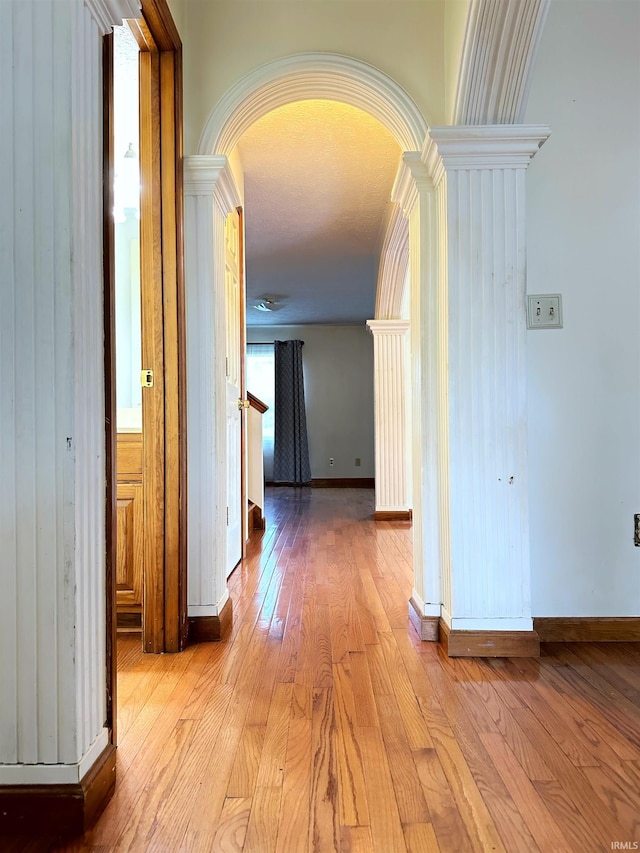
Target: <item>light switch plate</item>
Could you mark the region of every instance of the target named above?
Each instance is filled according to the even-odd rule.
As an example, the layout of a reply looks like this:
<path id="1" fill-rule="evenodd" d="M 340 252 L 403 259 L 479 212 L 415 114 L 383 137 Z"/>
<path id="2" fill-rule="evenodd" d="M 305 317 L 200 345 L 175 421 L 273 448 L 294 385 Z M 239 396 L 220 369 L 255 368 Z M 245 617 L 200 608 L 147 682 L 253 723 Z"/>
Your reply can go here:
<path id="1" fill-rule="evenodd" d="M 562 317 L 562 299 L 560 294 L 545 294 L 543 295 L 527 295 L 527 302 L 528 309 L 527 314 L 527 328 L 532 329 L 543 329 L 562 328 L 563 324 Z"/>

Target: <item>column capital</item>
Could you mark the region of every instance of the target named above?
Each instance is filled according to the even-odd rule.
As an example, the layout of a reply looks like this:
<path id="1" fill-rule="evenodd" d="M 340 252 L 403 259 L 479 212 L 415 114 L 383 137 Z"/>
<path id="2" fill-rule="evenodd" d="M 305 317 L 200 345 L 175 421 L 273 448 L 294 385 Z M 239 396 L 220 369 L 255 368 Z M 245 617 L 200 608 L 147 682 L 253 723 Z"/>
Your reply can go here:
<path id="1" fill-rule="evenodd" d="M 85 4 L 98 26 L 102 35 L 108 34 L 114 26 L 122 25 L 124 19 L 141 18 L 141 4 L 140 0 L 84 0 Z"/>
<path id="2" fill-rule="evenodd" d="M 410 323 L 408 320 L 396 319 L 375 319 L 373 320 L 368 320 L 366 324 L 371 334 L 375 337 L 379 335 L 404 335 L 410 327 Z"/>
<path id="3" fill-rule="evenodd" d="M 242 204 L 242 200 L 229 165 L 228 158 L 223 155 L 189 155 L 184 158 L 184 191 L 186 196 L 210 196 L 216 199 L 226 214 Z"/>
<path id="4" fill-rule="evenodd" d="M 395 179 L 391 194 L 391 200 L 399 204 L 405 217 L 409 215 L 417 201 L 421 192 L 429 191 L 433 189 L 432 177 L 424 163 L 420 152 L 405 152 L 402 156 L 402 160 Z"/>
<path id="5" fill-rule="evenodd" d="M 526 169 L 534 155 L 550 135 L 550 128 L 545 125 L 475 125 L 468 126 L 434 127 L 430 129 L 422 154 L 422 159 L 425 164 L 427 172 L 437 185 L 444 171 L 488 169 Z"/>

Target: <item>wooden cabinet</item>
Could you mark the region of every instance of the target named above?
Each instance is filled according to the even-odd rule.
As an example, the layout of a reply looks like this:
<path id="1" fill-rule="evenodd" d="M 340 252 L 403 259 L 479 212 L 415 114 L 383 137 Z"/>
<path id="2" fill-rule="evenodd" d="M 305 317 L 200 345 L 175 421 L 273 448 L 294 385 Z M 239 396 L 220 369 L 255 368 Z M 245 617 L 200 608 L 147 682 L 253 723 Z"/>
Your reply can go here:
<path id="1" fill-rule="evenodd" d="M 138 433 L 119 433 L 117 437 L 117 566 L 116 570 L 117 592 L 117 623 L 119 629 L 141 629 L 142 617 L 144 562 L 144 512 L 142 478 L 142 435 Z"/>

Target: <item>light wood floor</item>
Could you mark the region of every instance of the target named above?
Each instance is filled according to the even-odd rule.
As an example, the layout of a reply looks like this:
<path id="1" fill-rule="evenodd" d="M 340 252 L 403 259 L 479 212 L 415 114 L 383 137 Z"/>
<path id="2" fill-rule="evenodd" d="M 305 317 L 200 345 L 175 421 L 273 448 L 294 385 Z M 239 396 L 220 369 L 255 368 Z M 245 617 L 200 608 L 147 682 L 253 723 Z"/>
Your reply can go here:
<path id="1" fill-rule="evenodd" d="M 118 779 L 116 795 L 92 832 L 59 851 L 244 851 L 248 853 L 444 851 L 609 852 L 615 843 L 640 841 L 640 653 L 637 645 L 582 644 L 545 647 L 541 660 L 449 660 L 433 644 L 421 643 L 408 622 L 407 603 L 411 590 L 411 533 L 407 523 L 372 522 L 372 493 L 366 490 L 280 489 L 272 490 L 266 511 L 268 526 L 261 544 L 231 578 L 234 618 L 232 633 L 223 643 L 196 646 L 177 656 L 142 656 L 139 641 L 126 637 L 119 644 Z"/>

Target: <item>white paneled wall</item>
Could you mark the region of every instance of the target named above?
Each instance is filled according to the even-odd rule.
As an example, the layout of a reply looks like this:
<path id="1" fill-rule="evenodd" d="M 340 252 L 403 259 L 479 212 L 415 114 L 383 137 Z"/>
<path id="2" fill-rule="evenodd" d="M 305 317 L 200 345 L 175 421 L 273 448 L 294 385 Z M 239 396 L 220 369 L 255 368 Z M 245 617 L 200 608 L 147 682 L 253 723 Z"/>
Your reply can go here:
<path id="1" fill-rule="evenodd" d="M 108 741 L 105 724 L 105 501 L 102 234 L 102 35 L 110 2 L 100 2 L 98 20 L 83 0 L 62 0 L 54 4 L 6 1 L 0 7 L 0 119 L 3 137 L 0 178 L 3 192 L 0 202 L 0 454 L 2 489 L 0 493 L 0 622 L 2 626 L 0 712 L 0 784 L 77 782 Z"/>

